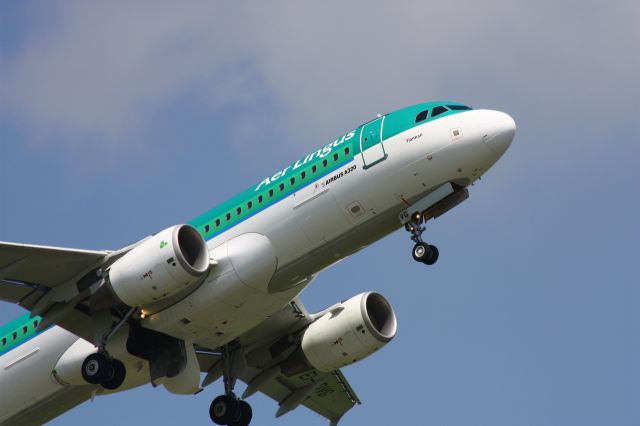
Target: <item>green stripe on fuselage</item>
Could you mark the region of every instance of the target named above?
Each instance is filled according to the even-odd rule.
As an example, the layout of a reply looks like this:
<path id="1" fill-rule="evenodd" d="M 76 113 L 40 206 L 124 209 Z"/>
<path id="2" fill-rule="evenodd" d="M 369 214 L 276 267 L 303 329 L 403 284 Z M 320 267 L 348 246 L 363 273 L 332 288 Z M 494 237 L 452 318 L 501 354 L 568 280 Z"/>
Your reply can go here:
<path id="1" fill-rule="evenodd" d="M 252 187 L 188 222 L 198 229 L 206 240 L 210 239 L 254 215 L 280 200 L 325 176 L 352 160 L 355 155 L 360 153 L 360 135 L 364 124 L 352 131 L 266 178 Z M 415 123 L 416 115 L 422 111 L 440 106 L 461 104 L 450 102 L 431 102 L 412 106 L 385 115 L 382 136 L 383 141 L 416 126 L 450 115 L 462 112 L 450 110 L 420 123 Z"/>
<path id="2" fill-rule="evenodd" d="M 23 343 L 38 334 L 36 331 L 37 325 L 41 322 L 41 317 L 38 316 L 30 317 L 29 312 L 8 323 L 0 328 L 0 356 Z"/>
<path id="3" fill-rule="evenodd" d="M 335 141 L 306 156 L 284 169 L 270 176 L 268 182 L 263 181 L 190 221 L 189 223 L 197 228 L 207 240 L 254 215 L 287 196 L 331 173 L 348 162 L 352 161 L 354 156 L 360 153 L 359 139 L 363 124 Z M 454 102 L 432 102 L 412 106 L 385 115 L 382 136 L 383 141 L 416 126 L 450 115 L 462 112 L 449 110 L 434 118 L 428 118 L 425 122 L 415 123 L 417 114 L 427 109 L 432 110 L 435 106 L 462 105 Z M 42 319 L 38 316 L 30 317 L 28 313 L 0 327 L 0 339 L 6 339 L 4 345 L 0 342 L 0 356 L 39 334 L 35 329 Z M 220 226 L 215 226 L 215 220 L 220 218 Z M 230 213 L 230 221 L 226 220 L 226 213 Z M 269 190 L 273 190 L 273 196 L 269 197 Z M 280 184 L 285 184 L 281 192 Z M 237 213 L 237 208 L 241 209 L 240 214 Z M 258 202 L 261 195 L 263 202 Z M 250 201 L 252 208 L 247 208 Z M 209 231 L 204 230 L 209 224 Z M 15 331 L 16 339 L 12 338 Z M 289 179 L 295 178 L 294 183 Z M 305 177 L 301 178 L 304 171 Z M 337 153 L 337 159 L 333 158 Z"/>

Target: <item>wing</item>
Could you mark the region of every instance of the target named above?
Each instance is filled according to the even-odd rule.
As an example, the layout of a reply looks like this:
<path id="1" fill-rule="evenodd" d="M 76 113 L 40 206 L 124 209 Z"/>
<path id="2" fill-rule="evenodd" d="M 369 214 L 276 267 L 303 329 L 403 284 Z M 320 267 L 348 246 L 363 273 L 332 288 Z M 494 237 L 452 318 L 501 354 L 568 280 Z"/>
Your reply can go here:
<path id="1" fill-rule="evenodd" d="M 295 349 L 290 345 L 288 337 L 310 324 L 313 320 L 299 300 L 296 299 L 268 320 L 239 338 L 239 347 L 233 357 L 234 374 L 248 385 L 242 397 L 247 398 L 257 392 L 261 392 L 273 399 L 280 405 L 275 417 L 281 416 L 301 405 L 305 406 L 335 424 L 355 405 L 361 402 L 340 370 L 327 373 L 313 369 L 297 372 L 283 371 L 281 364 Z M 207 373 L 202 385 L 204 387 L 222 376 L 222 363 L 220 354 L 200 349 L 198 357 L 202 371 Z"/>
<path id="2" fill-rule="evenodd" d="M 97 268 L 110 253 L 106 251 L 94 251 L 0 242 L 0 299 L 19 304 L 28 309 L 32 307 L 34 301 L 47 292 L 66 283 L 85 271 Z"/>
<path id="3" fill-rule="evenodd" d="M 42 316 L 39 329 L 45 328 L 55 323 L 88 340 L 92 340 L 94 335 L 90 332 L 88 310 L 78 304 L 89 295 L 90 286 L 100 280 L 95 271 L 113 261 L 124 252 L 96 251 L 0 242 L 0 300 L 18 304 L 31 312 L 32 316 Z"/>

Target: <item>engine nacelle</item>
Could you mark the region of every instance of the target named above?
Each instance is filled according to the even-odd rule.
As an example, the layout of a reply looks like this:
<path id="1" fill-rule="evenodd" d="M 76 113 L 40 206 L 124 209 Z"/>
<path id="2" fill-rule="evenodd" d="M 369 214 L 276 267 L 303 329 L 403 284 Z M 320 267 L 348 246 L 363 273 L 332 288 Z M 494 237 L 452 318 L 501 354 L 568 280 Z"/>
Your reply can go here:
<path id="1" fill-rule="evenodd" d="M 309 363 L 318 370 L 328 372 L 356 362 L 365 358 L 384 346 L 395 336 L 397 328 L 397 322 L 395 314 L 389 302 L 380 294 L 373 292 L 368 292 L 353 297 L 337 306 L 310 325 L 304 332 L 301 343 L 302 350 Z"/>
<path id="2" fill-rule="evenodd" d="M 197 282 L 208 270 L 210 263 L 208 250 L 204 239 L 197 229 L 190 225 L 177 225 L 164 230 L 143 242 L 115 262 L 109 270 L 109 285 L 114 294 L 124 303 L 129 306 L 142 306 L 153 303 L 173 295 L 184 288 Z"/>

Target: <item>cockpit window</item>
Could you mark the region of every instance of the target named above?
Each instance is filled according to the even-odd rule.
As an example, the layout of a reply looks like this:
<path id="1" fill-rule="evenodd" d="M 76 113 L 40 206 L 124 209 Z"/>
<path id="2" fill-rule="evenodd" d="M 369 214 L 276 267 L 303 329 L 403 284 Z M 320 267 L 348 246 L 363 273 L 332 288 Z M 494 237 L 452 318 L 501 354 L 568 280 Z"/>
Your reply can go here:
<path id="1" fill-rule="evenodd" d="M 426 120 L 429 112 L 429 110 L 424 110 L 417 115 L 415 121 L 417 123 L 419 123 Z"/>
<path id="2" fill-rule="evenodd" d="M 437 107 L 433 108 L 431 115 L 432 118 L 437 116 L 448 111 L 445 107 L 441 106 L 435 106 Z"/>
<path id="3" fill-rule="evenodd" d="M 471 110 L 471 108 L 467 106 L 461 105 L 447 105 L 447 109 L 448 108 L 451 110 Z"/>

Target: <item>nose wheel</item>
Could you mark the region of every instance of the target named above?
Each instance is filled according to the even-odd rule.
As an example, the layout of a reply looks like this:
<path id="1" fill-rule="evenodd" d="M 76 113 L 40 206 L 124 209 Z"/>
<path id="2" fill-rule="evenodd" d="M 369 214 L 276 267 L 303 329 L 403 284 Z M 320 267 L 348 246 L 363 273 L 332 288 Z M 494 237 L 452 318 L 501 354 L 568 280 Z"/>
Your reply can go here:
<path id="1" fill-rule="evenodd" d="M 432 265 L 439 259 L 439 251 L 436 246 L 423 242 L 422 235 L 426 228 L 422 224 L 422 215 L 417 214 L 412 220 L 405 225 L 405 229 L 411 234 L 411 240 L 415 242 L 412 252 L 412 256 L 415 261 L 423 263 L 427 265 Z"/>
<path id="2" fill-rule="evenodd" d="M 437 260 L 439 256 L 439 252 L 436 246 L 428 244 L 424 242 L 420 242 L 415 244 L 413 248 L 412 255 L 415 261 L 423 263 L 427 265 L 433 265 Z"/>

